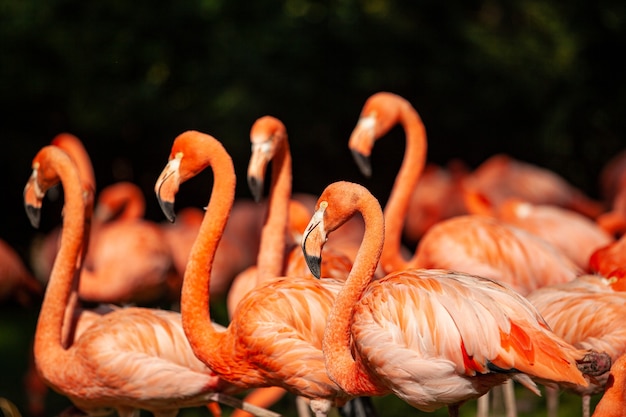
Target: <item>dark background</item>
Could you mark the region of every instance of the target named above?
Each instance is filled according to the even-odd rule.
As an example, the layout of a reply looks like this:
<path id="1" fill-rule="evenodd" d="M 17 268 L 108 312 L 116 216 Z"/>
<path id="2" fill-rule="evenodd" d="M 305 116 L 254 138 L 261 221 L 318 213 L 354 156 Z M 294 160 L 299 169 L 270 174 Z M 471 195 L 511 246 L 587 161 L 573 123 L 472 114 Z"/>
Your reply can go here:
<path id="1" fill-rule="evenodd" d="M 163 221 L 151 188 L 166 161 L 173 138 L 184 130 L 197 129 L 220 138 L 234 159 L 239 179 L 238 196 L 250 198 L 244 179 L 250 150 L 249 130 L 255 119 L 267 113 L 278 117 L 287 125 L 294 161 L 294 190 L 319 194 L 328 183 L 342 178 L 363 183 L 385 202 L 404 148 L 402 130 L 394 129 L 390 139 L 378 142 L 373 159 L 374 179 L 362 179 L 347 150 L 347 140 L 367 96 L 382 89 L 402 95 L 421 113 L 429 135 L 428 161 L 442 164 L 459 157 L 473 168 L 495 153 L 504 153 L 552 169 L 593 197 L 598 197 L 598 175 L 604 163 L 625 146 L 626 3 L 620 0 L 562 2 L 542 0 L 480 1 L 289 0 L 283 1 L 257 1 L 196 0 L 172 2 L 109 0 L 105 2 L 0 0 L 0 97 L 3 103 L 0 124 L 3 210 L 0 235 L 26 258 L 34 233 L 23 211 L 21 194 L 35 153 L 58 133 L 68 130 L 82 139 L 93 160 L 99 189 L 117 180 L 131 180 L 145 189 L 149 219 Z M 176 207 L 206 205 L 210 190 L 209 174 L 183 188 Z M 41 233 L 61 222 L 53 200 L 44 211 Z"/>

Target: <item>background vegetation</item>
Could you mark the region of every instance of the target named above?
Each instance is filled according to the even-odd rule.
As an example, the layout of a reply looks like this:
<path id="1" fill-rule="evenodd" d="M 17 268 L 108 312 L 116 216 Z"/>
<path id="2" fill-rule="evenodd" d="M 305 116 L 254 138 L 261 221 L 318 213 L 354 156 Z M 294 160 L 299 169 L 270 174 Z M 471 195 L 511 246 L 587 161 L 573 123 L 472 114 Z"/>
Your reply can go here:
<path id="1" fill-rule="evenodd" d="M 440 163 L 459 157 L 474 167 L 494 153 L 502 152 L 552 169 L 593 196 L 597 196 L 597 176 L 604 162 L 626 145 L 624 112 L 626 100 L 624 52 L 626 40 L 626 2 L 615 0 L 564 2 L 545 0 L 398 1 L 388 0 L 308 0 L 256 1 L 196 0 L 169 2 L 110 0 L 102 3 L 67 0 L 0 0 L 0 97 L 3 103 L 0 130 L 4 151 L 0 157 L 4 173 L 2 185 L 4 221 L 0 222 L 0 234 L 26 258 L 34 232 L 23 213 L 21 194 L 34 154 L 58 132 L 69 131 L 82 138 L 94 161 L 99 188 L 120 179 L 135 181 L 146 190 L 149 218 L 162 220 L 151 189 L 167 158 L 173 137 L 187 129 L 198 129 L 220 138 L 233 156 L 239 175 L 238 196 L 249 197 L 243 179 L 249 154 L 249 128 L 256 118 L 269 113 L 282 119 L 288 128 L 294 154 L 294 190 L 318 193 L 331 181 L 346 179 L 365 183 L 384 203 L 403 150 L 402 133 L 398 128 L 391 133 L 398 139 L 379 142 L 373 159 L 374 179 L 365 181 L 359 174 L 347 150 L 347 139 L 367 96 L 379 90 L 393 91 L 410 100 L 423 117 L 429 133 L 429 161 Z M 3 305 L 0 319 L 1 395 L 23 402 L 19 384 L 36 314 Z M 177 202 L 180 207 L 207 203 L 209 178 L 192 183 Z M 44 210 L 42 233 L 59 222 L 59 210 Z"/>

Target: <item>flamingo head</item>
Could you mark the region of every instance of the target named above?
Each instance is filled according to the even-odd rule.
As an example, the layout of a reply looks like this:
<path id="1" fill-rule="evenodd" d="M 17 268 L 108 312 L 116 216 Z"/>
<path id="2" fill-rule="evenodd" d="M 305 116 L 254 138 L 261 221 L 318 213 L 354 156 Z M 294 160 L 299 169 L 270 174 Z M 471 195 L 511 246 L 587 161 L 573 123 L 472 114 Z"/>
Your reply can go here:
<path id="1" fill-rule="evenodd" d="M 372 172 L 370 160 L 370 156 L 375 141 L 383 136 L 393 127 L 399 122 L 403 108 L 410 105 L 405 99 L 395 94 L 384 92 L 380 92 L 371 96 L 366 102 L 361 112 L 358 122 L 349 139 L 349 147 L 357 164 L 363 175 L 370 177 Z"/>
<path id="2" fill-rule="evenodd" d="M 251 145 L 251 155 L 248 167 L 247 179 L 249 188 L 256 202 L 259 202 L 262 196 L 264 188 L 264 180 L 267 167 L 276 154 L 278 149 L 286 143 L 287 134 L 284 124 L 279 120 L 271 116 L 265 116 L 258 119 L 252 126 L 250 135 Z"/>

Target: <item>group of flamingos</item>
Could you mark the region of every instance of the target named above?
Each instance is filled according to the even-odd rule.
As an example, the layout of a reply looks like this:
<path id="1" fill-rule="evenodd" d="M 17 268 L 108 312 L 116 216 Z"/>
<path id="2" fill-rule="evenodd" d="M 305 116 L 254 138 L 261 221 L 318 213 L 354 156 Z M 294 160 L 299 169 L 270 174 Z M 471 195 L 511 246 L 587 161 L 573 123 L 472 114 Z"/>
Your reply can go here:
<path id="1" fill-rule="evenodd" d="M 62 224 L 50 239 L 39 243 L 32 268 L 47 281 L 33 343 L 35 378 L 72 401 L 74 407 L 63 414 L 99 416 L 115 412 L 121 417 L 135 417 L 144 409 L 159 417 L 176 416 L 180 408 L 206 406 L 215 417 L 221 415 L 220 403 L 237 408 L 230 415 L 277 416 L 269 409 L 287 391 L 295 396 L 299 414 L 325 417 L 337 406 L 342 415 L 371 416 L 385 414 L 368 407 L 367 397 L 394 395 L 422 412 L 447 407 L 451 416 L 458 416 L 461 404 L 476 398 L 481 416 L 489 413 L 488 391 L 497 387 L 506 390 L 508 415 L 516 415 L 512 384 L 513 380 L 539 395 L 543 385 L 551 417 L 557 415 L 560 388 L 582 395 L 584 417 L 591 416 L 590 395 L 604 393 L 592 416 L 626 416 L 626 325 L 626 236 L 626 156 L 616 156 L 602 173 L 604 202 L 593 201 L 554 173 L 498 154 L 473 171 L 457 165 L 446 168 L 427 165 L 427 134 L 417 111 L 401 96 L 381 91 L 367 99 L 348 144 L 363 175 L 373 175 L 369 158 L 376 141 L 399 123 L 407 136 L 404 158 L 384 210 L 370 191 L 358 184 L 342 181 L 330 184 L 317 199 L 292 193 L 291 157 L 285 125 L 271 115 L 260 118 L 252 125 L 248 184 L 259 205 L 235 201 L 235 173 L 231 156 L 215 137 L 196 131 L 186 131 L 174 139 L 168 161 L 155 183 L 156 198 L 170 226 L 143 221 L 144 198 L 131 183 L 118 183 L 98 193 L 89 155 L 77 137 L 63 133 L 37 153 L 23 194 L 29 220 L 36 228 L 46 192 L 60 182 L 64 198 Z M 206 210 L 174 210 L 178 187 L 209 167 L 214 175 Z M 3 275 L 1 293 L 24 299 L 41 288 L 23 265 L 1 262 L 16 277 L 12 283 Z M 210 301 L 226 294 L 230 321 L 226 327 L 211 321 Z M 156 300 L 172 302 L 180 311 L 143 306 Z M 266 169 L 271 163 L 271 185 L 265 186 Z M 402 243 L 417 242 L 414 255 Z"/>

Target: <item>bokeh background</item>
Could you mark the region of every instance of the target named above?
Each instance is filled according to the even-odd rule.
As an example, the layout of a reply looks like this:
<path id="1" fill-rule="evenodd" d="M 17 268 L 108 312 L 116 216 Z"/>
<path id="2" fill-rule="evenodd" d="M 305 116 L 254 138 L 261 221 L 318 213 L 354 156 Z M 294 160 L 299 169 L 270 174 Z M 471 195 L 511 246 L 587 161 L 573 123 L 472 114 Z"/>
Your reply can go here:
<path id="1" fill-rule="evenodd" d="M 60 222 L 58 201 L 47 202 L 40 231 L 32 230 L 24 213 L 21 195 L 34 154 L 59 132 L 72 132 L 82 139 L 93 160 L 99 188 L 119 180 L 131 180 L 145 189 L 148 218 L 162 220 L 152 189 L 175 136 L 188 129 L 204 130 L 221 140 L 234 159 L 239 179 L 238 198 L 250 198 L 244 179 L 250 150 L 249 130 L 255 119 L 268 113 L 280 118 L 287 125 L 294 159 L 294 190 L 318 194 L 331 181 L 345 179 L 365 183 L 384 203 L 404 149 L 402 130 L 393 129 L 388 140 L 378 142 L 373 159 L 373 179 L 362 178 L 347 151 L 347 140 L 367 96 L 384 89 L 406 97 L 420 113 L 429 133 L 429 161 L 441 164 L 458 157 L 474 168 L 494 153 L 505 153 L 553 170 L 595 198 L 598 194 L 598 175 L 605 161 L 626 146 L 626 59 L 626 2 L 615 0 L 564 2 L 545 0 L 451 0 L 447 1 L 349 0 L 258 0 L 254 1 L 196 0 L 173 2 L 110 0 L 102 3 L 67 0 L 0 0 L 0 134 L 3 151 L 0 156 L 3 171 L 1 235 L 28 261 L 29 246 L 36 233 L 44 233 Z M 22 406 L 26 398 L 20 384 L 37 313 L 9 305 L 0 307 L 0 394 Z M 184 188 L 176 207 L 206 205 L 211 180 L 208 175 Z"/>

